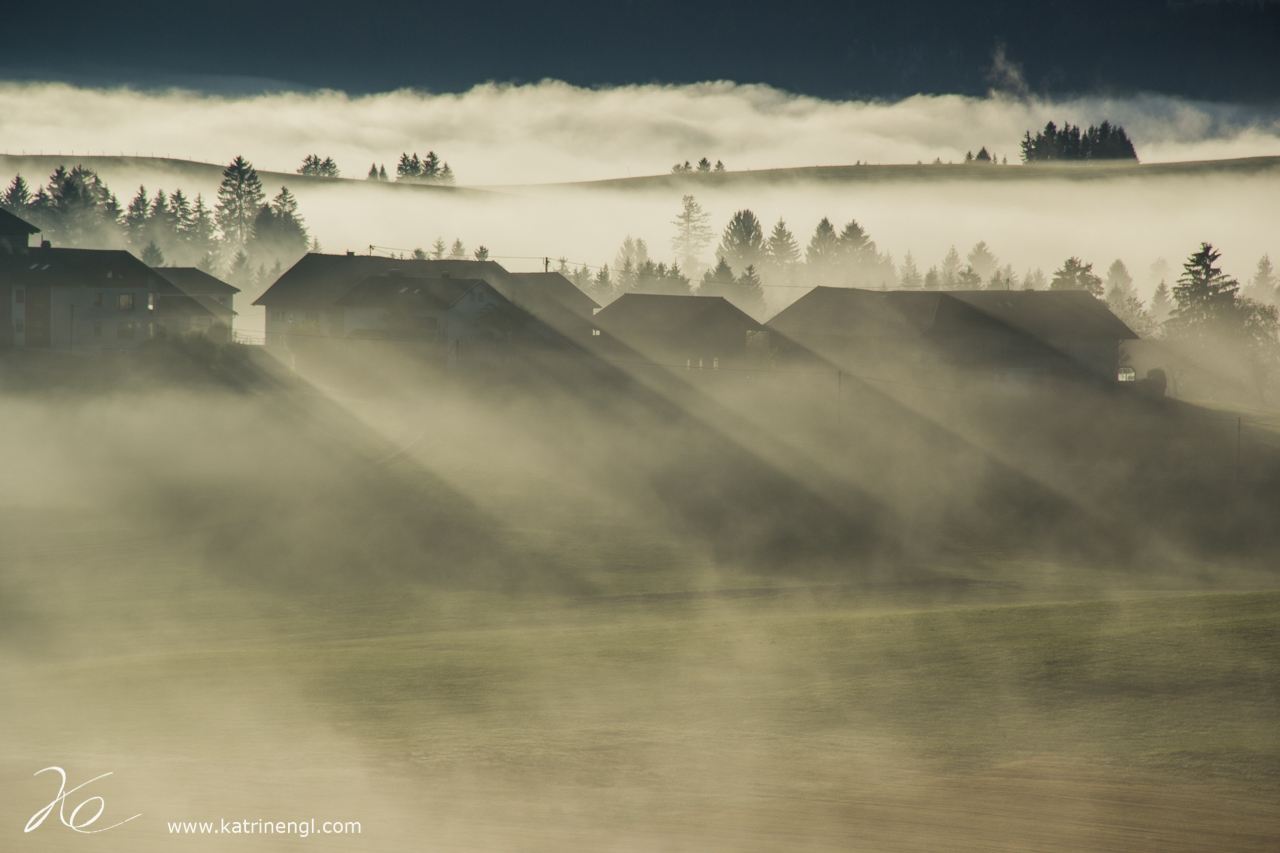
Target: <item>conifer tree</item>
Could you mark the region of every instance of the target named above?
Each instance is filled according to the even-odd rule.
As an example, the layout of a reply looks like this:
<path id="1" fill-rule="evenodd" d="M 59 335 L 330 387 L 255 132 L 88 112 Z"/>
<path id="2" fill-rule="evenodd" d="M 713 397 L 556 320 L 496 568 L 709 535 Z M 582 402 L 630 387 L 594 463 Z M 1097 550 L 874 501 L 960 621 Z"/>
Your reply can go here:
<path id="1" fill-rule="evenodd" d="M 773 265 L 783 268 L 787 268 L 797 263 L 799 259 L 799 248 L 794 236 L 787 227 L 784 219 L 780 217 L 773 229 L 767 243 L 767 253 L 770 261 Z"/>
<path id="2" fill-rule="evenodd" d="M 379 169 L 379 174 L 378 176 L 379 180 L 385 182 L 389 180 L 388 173 L 386 172 L 385 165 L 381 165 Z"/>
<path id="3" fill-rule="evenodd" d="M 936 265 L 929 268 L 924 277 L 923 284 L 923 289 L 929 291 L 935 291 L 943 289 L 941 275 Z"/>
<path id="4" fill-rule="evenodd" d="M 456 182 L 455 176 L 451 168 L 447 162 L 444 162 L 441 167 L 437 179 L 440 184 L 448 186 L 453 186 Z"/>
<path id="5" fill-rule="evenodd" d="M 1077 257 L 1073 256 L 1064 261 L 1063 266 L 1056 270 L 1049 286 L 1049 290 L 1083 290 L 1092 294 L 1096 297 L 1103 297 L 1104 293 L 1103 283 L 1100 277 L 1092 272 L 1092 264 L 1085 264 Z"/>
<path id="6" fill-rule="evenodd" d="M 731 267 L 741 269 L 758 264 L 764 254 L 765 245 L 762 227 L 753 212 L 748 209 L 736 211 L 726 226 L 717 252 L 718 256 L 725 259 Z"/>
<path id="7" fill-rule="evenodd" d="M 959 279 L 961 260 L 954 244 L 941 263 L 939 283 L 942 290 L 954 290 L 960 286 Z"/>
<path id="8" fill-rule="evenodd" d="M 124 222 L 128 242 L 137 249 L 145 246 L 147 241 L 146 237 L 148 217 L 150 210 L 150 204 L 145 186 L 140 186 L 138 192 L 127 207 L 124 217 Z"/>
<path id="9" fill-rule="evenodd" d="M 967 256 L 967 261 L 981 279 L 985 280 L 990 278 L 996 271 L 999 265 L 999 261 L 984 241 L 979 241 L 970 251 Z"/>
<path id="10" fill-rule="evenodd" d="M 710 173 L 712 170 L 712 165 L 706 157 L 702 157 L 699 161 L 696 167 L 696 171 L 700 173 Z"/>
<path id="11" fill-rule="evenodd" d="M 701 253 L 710 245 L 714 233 L 708 225 L 710 214 L 704 211 L 693 195 L 684 195 L 682 201 L 682 209 L 672 224 L 676 226 L 677 232 L 671 243 L 677 260 L 687 270 L 694 270 L 698 265 Z"/>
<path id="12" fill-rule="evenodd" d="M 438 237 L 433 244 L 431 254 L 432 259 L 437 260 L 442 260 L 445 256 L 447 248 L 445 243 L 442 237 Z"/>
<path id="13" fill-rule="evenodd" d="M 464 245 L 460 238 L 456 238 L 452 246 L 450 256 L 451 259 L 466 259 L 466 250 Z"/>
<path id="14" fill-rule="evenodd" d="M 766 305 L 763 284 L 753 265 L 748 265 L 735 282 L 736 287 L 731 294 L 731 301 L 739 308 L 752 316 L 759 317 L 764 314 Z"/>
<path id="15" fill-rule="evenodd" d="M 834 228 L 825 216 L 818 224 L 806 250 L 806 263 L 811 267 L 818 269 L 825 268 L 832 264 L 836 259 L 839 247 L 839 241 Z"/>
<path id="16" fill-rule="evenodd" d="M 918 269 L 911 251 L 906 251 L 898 274 L 899 286 L 903 289 L 920 289 L 924 283 L 924 279 Z"/>
<path id="17" fill-rule="evenodd" d="M 141 259 L 143 263 L 152 268 L 157 268 L 164 265 L 165 259 L 162 251 L 158 245 L 154 242 L 149 242 L 142 252 Z"/>
<path id="18" fill-rule="evenodd" d="M 705 296 L 728 296 L 734 288 L 736 279 L 730 266 L 723 257 L 720 257 L 715 267 L 705 272 L 697 294 Z"/>
<path id="19" fill-rule="evenodd" d="M 1173 308 L 1172 294 L 1166 282 L 1161 280 L 1153 296 L 1151 304 L 1151 311 L 1156 321 L 1161 323 L 1165 321 L 1172 312 Z"/>
<path id="20" fill-rule="evenodd" d="M 1280 280 L 1268 255 L 1264 254 L 1257 263 L 1254 274 L 1245 293 L 1247 297 L 1263 303 L 1275 303 L 1280 301 Z"/>
<path id="21" fill-rule="evenodd" d="M 238 251 L 246 247 L 252 235 L 253 224 L 265 198 L 259 177 L 252 165 L 241 156 L 237 156 L 224 171 L 215 211 L 215 219 L 224 239 L 233 250 Z"/>
<path id="22" fill-rule="evenodd" d="M 473 256 L 476 261 L 487 261 L 489 258 L 489 251 L 487 247 L 483 245 L 481 245 L 474 251 Z"/>
<path id="23" fill-rule="evenodd" d="M 0 206 L 16 214 L 24 210 L 31 203 L 31 193 L 25 180 L 18 174 L 14 178 L 0 199 Z"/>
<path id="24" fill-rule="evenodd" d="M 715 165 L 713 171 L 717 173 L 726 171 L 724 164 L 718 159 Z"/>
<path id="25" fill-rule="evenodd" d="M 367 180 L 378 180 L 379 176 L 378 169 L 376 163 L 370 165 L 371 166 L 367 176 Z"/>
<path id="26" fill-rule="evenodd" d="M 1228 324 L 1234 310 L 1239 289 L 1239 283 L 1225 274 L 1217 264 L 1221 254 L 1208 243 L 1202 243 L 1200 250 L 1193 254 L 1183 266 L 1183 274 L 1173 288 L 1173 296 L 1177 304 L 1169 324 L 1184 336 L 1203 337 L 1214 331 L 1216 327 Z"/>

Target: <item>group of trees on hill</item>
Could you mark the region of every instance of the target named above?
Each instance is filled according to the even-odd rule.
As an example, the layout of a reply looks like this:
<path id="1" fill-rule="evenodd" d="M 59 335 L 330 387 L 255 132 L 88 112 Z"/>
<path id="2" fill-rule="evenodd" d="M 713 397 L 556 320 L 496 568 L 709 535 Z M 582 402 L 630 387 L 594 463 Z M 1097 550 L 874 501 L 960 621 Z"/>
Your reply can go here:
<path id="1" fill-rule="evenodd" d="M 58 167 L 45 185 L 33 192 L 21 174 L 14 177 L 0 199 L 0 206 L 42 228 L 42 236 L 59 246 L 87 248 L 127 248 L 151 266 L 197 266 L 247 290 L 266 282 L 308 250 L 308 234 L 295 197 L 285 186 L 268 202 L 259 177 L 251 163 L 239 156 L 226 167 L 212 208 L 199 193 L 192 200 L 183 190 L 150 192 L 142 186 L 124 210 L 100 176 L 84 166 Z"/>
<path id="2" fill-rule="evenodd" d="M 448 163 L 442 160 L 431 150 L 426 156 L 420 159 L 417 154 L 402 153 L 397 168 L 397 181 L 418 182 L 451 185 L 455 184 L 455 176 Z M 380 171 L 379 180 L 384 179 Z"/>
<path id="3" fill-rule="evenodd" d="M 296 170 L 299 175 L 332 178 L 340 178 L 340 170 L 335 161 L 330 157 L 321 158 L 315 154 L 308 154 L 304 159 L 301 166 Z"/>
<path id="4" fill-rule="evenodd" d="M 1136 150 L 1122 127 L 1104 121 L 1098 126 L 1091 126 L 1083 133 L 1079 127 L 1066 123 L 1059 129 L 1053 122 L 1047 123 L 1043 131 L 1037 133 L 1033 138 L 1028 130 L 1021 144 L 1022 159 L 1024 163 L 1064 161 L 1138 160 Z"/>
<path id="5" fill-rule="evenodd" d="M 719 173 L 727 170 L 722 161 L 717 160 L 713 167 L 708 158 L 702 157 L 695 166 L 686 160 L 683 164 L 678 163 L 673 166 L 671 170 L 672 174 L 697 173 L 710 173 L 714 172 Z"/>

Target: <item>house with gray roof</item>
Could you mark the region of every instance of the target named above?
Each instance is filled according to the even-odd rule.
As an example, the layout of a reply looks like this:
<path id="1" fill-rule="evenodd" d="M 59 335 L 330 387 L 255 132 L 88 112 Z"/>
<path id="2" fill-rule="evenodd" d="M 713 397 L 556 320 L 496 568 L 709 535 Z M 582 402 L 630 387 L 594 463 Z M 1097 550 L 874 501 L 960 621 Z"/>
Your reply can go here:
<path id="1" fill-rule="evenodd" d="M 595 314 L 597 351 L 621 356 L 630 350 L 650 361 L 676 367 L 711 369 L 748 364 L 748 342 L 751 336 L 764 334 L 764 327 L 723 297 L 627 293 Z"/>
<path id="2" fill-rule="evenodd" d="M 266 308 L 266 339 L 269 346 L 283 346 L 288 329 L 305 322 L 319 334 L 337 338 L 348 337 L 353 328 L 346 319 L 350 304 L 338 302 L 369 277 L 392 276 L 415 279 L 450 279 L 462 281 L 483 281 L 490 290 L 536 319 L 535 328 L 524 332 L 526 343 L 538 339 L 542 345 L 556 346 L 570 340 L 584 346 L 591 339 L 591 316 L 598 305 L 558 273 L 513 274 L 493 261 L 396 259 L 387 257 L 309 253 L 288 270 L 253 304 Z"/>
<path id="3" fill-rule="evenodd" d="M 131 349 L 161 331 L 180 332 L 189 328 L 195 317 L 200 322 L 211 322 L 212 313 L 127 251 L 54 248 L 46 241 L 38 247 L 9 246 L 9 251 L 0 251 L 0 347 L 9 347 L 87 352 Z"/>
<path id="4" fill-rule="evenodd" d="M 795 357 L 807 352 L 844 367 L 893 368 L 927 372 L 944 369 L 986 374 L 1000 382 L 1023 383 L 1049 377 L 1085 377 L 1114 382 L 1117 377 L 1121 342 L 1138 338 L 1104 303 L 1085 291 L 873 291 L 848 288 L 816 287 L 765 324 Z"/>

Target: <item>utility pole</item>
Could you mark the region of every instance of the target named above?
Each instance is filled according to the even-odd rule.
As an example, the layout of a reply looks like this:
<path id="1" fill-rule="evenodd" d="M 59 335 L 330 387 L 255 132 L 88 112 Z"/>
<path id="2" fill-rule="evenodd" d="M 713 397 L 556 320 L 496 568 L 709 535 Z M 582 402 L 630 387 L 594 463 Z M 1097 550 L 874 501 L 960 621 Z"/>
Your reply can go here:
<path id="1" fill-rule="evenodd" d="M 836 402 L 837 416 L 837 426 L 838 432 L 842 427 L 842 370 L 838 369 L 837 374 L 837 398 Z"/>
<path id="2" fill-rule="evenodd" d="M 549 272 L 549 257 L 544 257 L 544 273 Z"/>

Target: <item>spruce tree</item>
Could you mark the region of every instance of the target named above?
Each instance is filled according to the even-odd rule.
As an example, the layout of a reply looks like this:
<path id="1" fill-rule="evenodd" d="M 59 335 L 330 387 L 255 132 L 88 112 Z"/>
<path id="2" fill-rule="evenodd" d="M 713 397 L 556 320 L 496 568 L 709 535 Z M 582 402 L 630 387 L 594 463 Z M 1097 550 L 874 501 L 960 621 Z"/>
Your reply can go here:
<path id="1" fill-rule="evenodd" d="M 1049 286 L 1049 290 L 1084 290 L 1099 298 L 1104 297 L 1104 291 L 1102 279 L 1092 272 L 1092 264 L 1085 264 L 1078 258 L 1073 256 L 1064 261 L 1063 266 L 1056 270 Z"/>
<path id="2" fill-rule="evenodd" d="M 1171 292 L 1166 282 L 1162 280 L 1155 291 L 1151 303 L 1151 311 L 1156 322 L 1164 322 L 1170 315 L 1173 309 L 1173 302 Z"/>
<path id="3" fill-rule="evenodd" d="M 154 242 L 150 242 L 144 249 L 141 256 L 141 261 L 149 267 L 155 268 L 162 267 L 165 261 L 163 253 L 159 246 Z"/>
<path id="4" fill-rule="evenodd" d="M 1263 303 L 1274 303 L 1280 300 L 1280 280 L 1268 255 L 1264 254 L 1257 263 L 1254 274 L 1245 293 L 1247 297 Z"/>
<path id="5" fill-rule="evenodd" d="M 919 290 L 924 285 L 924 279 L 918 269 L 911 251 L 906 251 L 898 275 L 899 285 L 902 289 Z"/>
<path id="6" fill-rule="evenodd" d="M 3 195 L 0 199 L 0 206 L 16 214 L 20 214 L 31 203 L 31 193 L 25 180 L 18 174 L 14 178 Z"/>
<path id="7" fill-rule="evenodd" d="M 447 249 L 446 245 L 442 237 L 438 237 L 433 244 L 431 254 L 432 259 L 437 260 L 442 260 L 445 256 Z"/>
<path id="8" fill-rule="evenodd" d="M 764 290 L 762 282 L 753 265 L 748 265 L 735 282 L 736 287 L 731 293 L 731 301 L 743 311 L 756 317 L 764 315 L 766 304 Z"/>
<path id="9" fill-rule="evenodd" d="M 792 233 L 787 227 L 784 219 L 780 217 L 773 229 L 767 242 L 767 254 L 772 264 L 782 268 L 787 268 L 797 263 L 800 255 L 798 245 Z"/>
<path id="10" fill-rule="evenodd" d="M 699 161 L 696 167 L 696 171 L 700 173 L 710 173 L 712 170 L 712 165 L 707 158 L 703 157 Z"/>
<path id="11" fill-rule="evenodd" d="M 699 288 L 698 295 L 709 296 L 728 296 L 733 289 L 736 280 L 731 267 L 721 256 L 713 269 L 706 270 Z"/>
<path id="12" fill-rule="evenodd" d="M 718 159 L 713 169 L 713 171 L 718 173 L 727 171 L 724 164 Z"/>
<path id="13" fill-rule="evenodd" d="M 453 186 L 456 182 L 455 176 L 451 168 L 447 162 L 444 162 L 441 167 L 437 179 L 440 184 L 448 186 Z"/>
<path id="14" fill-rule="evenodd" d="M 967 261 L 981 279 L 987 280 L 995 273 L 999 266 L 999 260 L 984 241 L 979 241 L 970 251 L 967 256 Z"/>
<path id="15" fill-rule="evenodd" d="M 376 163 L 370 165 L 371 166 L 367 176 L 367 180 L 378 180 L 379 178 L 378 169 Z"/>
<path id="16" fill-rule="evenodd" d="M 140 250 L 148 241 L 146 237 L 148 216 L 150 209 L 150 204 L 145 186 L 140 186 L 138 192 L 127 207 L 124 217 L 124 223 L 129 244 Z"/>
<path id="17" fill-rule="evenodd" d="M 763 231 L 758 219 L 748 208 L 735 212 L 726 226 L 717 252 L 718 256 L 723 258 L 734 268 L 741 269 L 758 264 L 764 254 L 765 246 Z"/>
<path id="18" fill-rule="evenodd" d="M 839 241 L 834 228 L 825 216 L 817 225 L 806 250 L 806 264 L 816 269 L 822 269 L 831 265 L 836 259 L 839 247 Z"/>
<path id="19" fill-rule="evenodd" d="M 1173 288 L 1173 295 L 1176 305 L 1170 323 L 1171 328 L 1187 337 L 1203 337 L 1230 323 L 1236 304 L 1239 287 L 1238 281 L 1227 276 L 1217 264 L 1221 254 L 1208 243 L 1202 243 L 1200 249 L 1183 264 L 1183 274 Z"/>
<path id="20" fill-rule="evenodd" d="M 215 220 L 231 250 L 238 251 L 247 246 L 252 234 L 253 223 L 264 200 L 264 194 L 259 177 L 252 165 L 243 156 L 237 156 L 224 171 L 215 211 Z"/>
<path id="21" fill-rule="evenodd" d="M 451 259 L 466 259 L 466 250 L 464 245 L 460 238 L 456 238 L 452 246 L 450 256 Z"/>
<path id="22" fill-rule="evenodd" d="M 959 276 L 961 264 L 961 259 L 954 244 L 942 261 L 941 266 L 939 282 L 941 289 L 952 290 L 959 288 Z"/>
<path id="23" fill-rule="evenodd" d="M 474 251 L 473 256 L 476 261 L 488 261 L 489 257 L 489 251 L 487 247 L 483 245 L 481 245 Z"/>
<path id="24" fill-rule="evenodd" d="M 388 174 L 385 168 L 385 165 L 382 165 L 379 169 L 378 180 L 385 182 L 389 180 Z"/>

